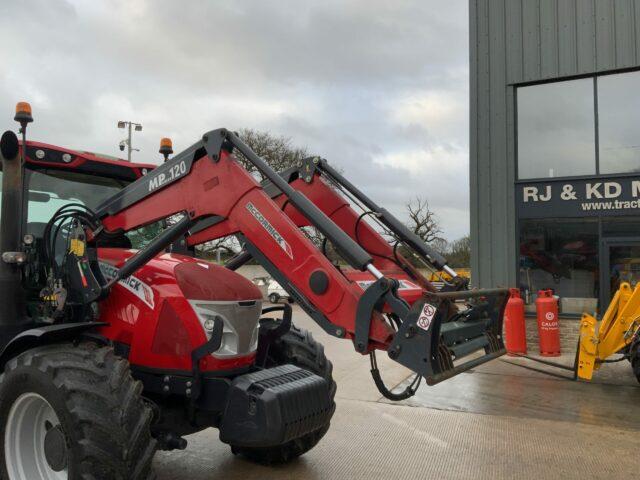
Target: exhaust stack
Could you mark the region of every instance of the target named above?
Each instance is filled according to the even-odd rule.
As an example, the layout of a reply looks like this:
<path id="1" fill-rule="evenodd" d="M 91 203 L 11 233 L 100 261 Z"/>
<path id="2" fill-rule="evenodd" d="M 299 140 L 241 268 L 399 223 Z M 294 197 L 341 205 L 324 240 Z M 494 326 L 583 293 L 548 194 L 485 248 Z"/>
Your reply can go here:
<path id="1" fill-rule="evenodd" d="M 24 258 L 20 253 L 22 249 L 22 236 L 24 201 L 24 160 L 26 149 L 26 130 L 27 124 L 33 121 L 30 105 L 24 101 L 17 104 L 15 120 L 21 124 L 22 144 L 22 156 L 18 138 L 13 131 L 5 131 L 0 140 L 0 154 L 3 172 L 2 181 L 2 198 L 0 214 L 1 221 L 0 228 L 0 253 L 3 257 L 0 261 L 0 301 L 3 307 L 0 311 L 0 347 L 4 347 L 14 336 L 25 329 L 25 325 L 30 322 L 26 310 L 25 294 L 22 284 L 22 279 L 20 263 Z"/>

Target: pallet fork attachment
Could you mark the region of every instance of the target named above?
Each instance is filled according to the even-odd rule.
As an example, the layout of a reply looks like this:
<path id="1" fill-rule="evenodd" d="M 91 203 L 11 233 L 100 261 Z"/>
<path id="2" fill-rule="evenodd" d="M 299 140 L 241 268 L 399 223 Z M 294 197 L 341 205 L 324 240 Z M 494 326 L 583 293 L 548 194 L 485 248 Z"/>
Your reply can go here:
<path id="1" fill-rule="evenodd" d="M 367 289 L 359 302 L 356 322 L 355 345 L 357 352 L 366 353 L 365 339 L 368 333 L 369 320 L 373 309 L 380 305 L 380 301 L 386 302 L 402 322 L 387 351 L 389 357 L 423 377 L 428 385 L 433 385 L 485 363 L 506 353 L 502 338 L 502 320 L 509 289 L 490 289 L 436 293 L 427 293 L 410 308 L 396 296 L 398 285 L 393 279 L 381 278 Z M 451 314 L 451 309 L 458 310 L 452 303 L 458 300 L 468 301 L 468 309 Z M 485 355 L 473 357 L 460 364 L 458 360 L 483 350 Z"/>

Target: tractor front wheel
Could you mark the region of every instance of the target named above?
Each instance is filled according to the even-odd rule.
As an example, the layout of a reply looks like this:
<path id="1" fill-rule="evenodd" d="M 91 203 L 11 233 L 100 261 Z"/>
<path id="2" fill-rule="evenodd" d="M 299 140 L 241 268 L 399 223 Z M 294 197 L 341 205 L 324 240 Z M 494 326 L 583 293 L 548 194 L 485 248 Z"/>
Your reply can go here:
<path id="1" fill-rule="evenodd" d="M 336 391 L 336 385 L 332 375 L 333 367 L 331 362 L 326 358 L 323 345 L 315 340 L 309 331 L 291 325 L 291 330 L 278 339 L 270 346 L 267 359 L 266 366 L 271 367 L 288 364 L 292 364 L 300 368 L 305 369 L 325 379 L 330 386 L 328 394 L 333 402 Z M 232 452 L 260 464 L 272 464 L 285 463 L 302 455 L 313 448 L 328 431 L 330 424 L 329 421 L 319 429 L 282 445 L 274 447 L 259 448 L 232 446 Z"/>
<path id="2" fill-rule="evenodd" d="M 635 342 L 631 344 L 630 349 L 630 359 L 634 375 L 635 375 L 638 382 L 640 383 L 640 337 L 635 340 Z"/>
<path id="3" fill-rule="evenodd" d="M 151 410 L 141 399 L 141 385 L 131 377 L 127 361 L 116 356 L 111 348 L 85 343 L 76 345 L 66 343 L 42 346 L 26 351 L 8 362 L 0 379 L 0 445 L 0 472 L 5 480 L 72 480 L 89 478 L 97 480 L 147 480 L 153 478 L 151 462 L 156 449 L 156 442 L 150 435 Z"/>

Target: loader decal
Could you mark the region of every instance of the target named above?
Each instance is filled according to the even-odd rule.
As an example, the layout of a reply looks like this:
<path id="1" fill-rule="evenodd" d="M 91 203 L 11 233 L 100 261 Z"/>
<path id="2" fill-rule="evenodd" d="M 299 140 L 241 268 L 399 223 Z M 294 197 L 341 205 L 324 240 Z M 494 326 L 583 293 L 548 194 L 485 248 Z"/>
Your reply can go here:
<path id="1" fill-rule="evenodd" d="M 133 275 L 119 281 L 118 283 L 132 293 L 148 306 L 153 309 L 155 304 L 153 291 L 151 287 Z M 113 279 L 117 273 L 117 268 L 105 262 L 99 262 L 100 270 L 107 281 Z"/>
<path id="2" fill-rule="evenodd" d="M 185 161 L 182 161 L 177 164 L 170 166 L 167 172 L 160 172 L 152 177 L 148 182 L 148 191 L 151 192 L 172 182 L 187 174 L 187 167 Z"/>
<path id="3" fill-rule="evenodd" d="M 291 247 L 288 243 L 275 228 L 270 223 L 258 209 L 250 202 L 246 203 L 246 208 L 276 242 L 285 253 L 293 260 L 293 255 Z"/>
<path id="4" fill-rule="evenodd" d="M 417 326 L 425 331 L 429 330 L 430 327 L 437 310 L 435 306 L 427 303 L 425 303 L 422 310 L 420 315 L 417 321 Z"/>

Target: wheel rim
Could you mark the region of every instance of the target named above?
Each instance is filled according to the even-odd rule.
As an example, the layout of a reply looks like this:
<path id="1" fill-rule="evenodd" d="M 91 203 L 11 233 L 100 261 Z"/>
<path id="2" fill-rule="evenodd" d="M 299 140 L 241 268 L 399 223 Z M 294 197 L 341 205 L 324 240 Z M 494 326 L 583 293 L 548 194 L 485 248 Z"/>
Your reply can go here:
<path id="1" fill-rule="evenodd" d="M 49 430 L 61 429 L 59 419 L 49 402 L 37 393 L 29 392 L 23 394 L 16 399 L 10 410 L 5 431 L 5 459 L 9 480 L 68 480 L 68 467 L 60 468 L 56 471 L 52 468 L 45 452 L 45 439 Z"/>

